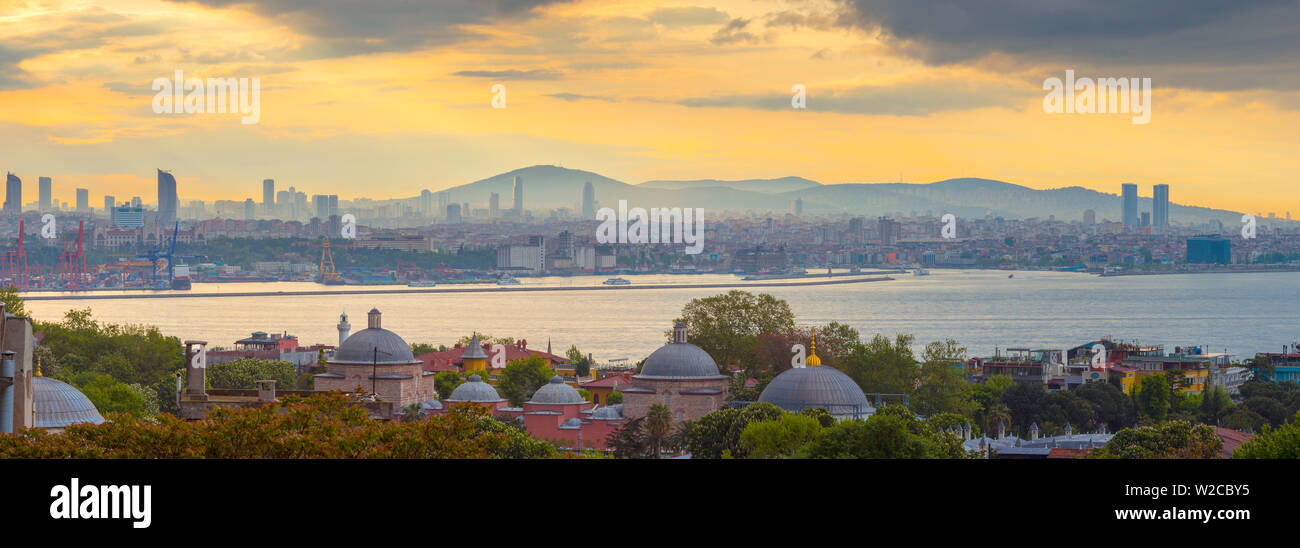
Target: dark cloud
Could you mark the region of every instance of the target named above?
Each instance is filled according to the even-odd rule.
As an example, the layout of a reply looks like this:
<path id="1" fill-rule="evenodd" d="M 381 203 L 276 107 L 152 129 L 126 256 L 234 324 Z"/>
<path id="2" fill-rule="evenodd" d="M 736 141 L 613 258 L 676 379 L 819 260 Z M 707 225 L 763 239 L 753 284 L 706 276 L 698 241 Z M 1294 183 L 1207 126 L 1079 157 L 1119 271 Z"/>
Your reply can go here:
<path id="1" fill-rule="evenodd" d="M 717 24 L 728 20 L 728 15 L 724 12 L 712 7 L 700 6 L 676 6 L 656 9 L 646 15 L 646 19 L 651 22 L 669 27 L 682 27 Z"/>
<path id="2" fill-rule="evenodd" d="M 922 116 L 944 111 L 967 110 L 990 107 L 1016 108 L 1028 100 L 1040 96 L 1035 90 L 1029 89 L 947 81 L 887 86 L 868 86 L 839 90 L 808 89 L 806 105 L 808 111 L 877 115 Z M 691 107 L 728 107 L 778 111 L 792 109 L 792 94 L 742 95 L 690 98 L 677 102 L 681 105 Z"/>
<path id="3" fill-rule="evenodd" d="M 711 39 L 711 42 L 718 45 L 723 45 L 740 42 L 758 42 L 759 38 L 754 34 L 745 30 L 752 19 L 736 18 L 717 30 Z"/>
<path id="4" fill-rule="evenodd" d="M 426 1 L 388 0 L 168 0 L 180 3 L 191 3 L 216 8 L 242 7 L 286 25 L 315 39 L 318 43 L 310 45 L 305 53 L 312 56 L 341 56 L 378 52 L 415 50 L 434 45 L 453 43 L 471 36 L 465 25 L 491 24 L 501 19 L 528 17 L 535 8 L 569 0 L 448 0 Z"/>
<path id="5" fill-rule="evenodd" d="M 552 80 L 561 78 L 563 74 L 555 70 L 543 69 L 521 70 L 511 69 L 506 70 L 470 70 L 458 71 L 452 74 L 455 76 L 509 80 Z"/>
<path id="6" fill-rule="evenodd" d="M 555 93 L 551 94 L 546 94 L 546 96 L 562 100 L 567 102 L 571 102 L 583 100 L 593 100 L 611 102 L 617 102 L 617 99 L 606 97 L 587 95 L 572 93 Z"/>
<path id="7" fill-rule="evenodd" d="M 1104 74 L 1110 76 L 1152 76 L 1155 84 L 1204 89 L 1300 88 L 1300 7 L 1298 0 L 1151 0 L 1140 2 L 1121 0 L 1068 1 L 1010 0 L 939 0 L 928 2 L 905 0 L 840 0 L 844 8 L 836 23 L 878 33 L 891 48 L 931 64 L 976 63 L 999 54 L 1022 66 L 1073 68 L 1080 69 L 1146 71 L 1140 74 Z"/>

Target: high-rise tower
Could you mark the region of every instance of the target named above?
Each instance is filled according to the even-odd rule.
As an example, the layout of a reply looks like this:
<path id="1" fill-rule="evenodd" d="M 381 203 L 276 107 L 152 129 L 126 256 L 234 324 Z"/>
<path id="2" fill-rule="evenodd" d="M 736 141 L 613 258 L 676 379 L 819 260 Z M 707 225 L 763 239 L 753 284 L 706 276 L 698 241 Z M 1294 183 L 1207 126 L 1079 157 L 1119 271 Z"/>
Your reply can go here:
<path id="1" fill-rule="evenodd" d="M 1158 227 L 1162 229 L 1168 226 L 1169 192 L 1169 184 L 1156 184 L 1153 189 L 1153 200 L 1152 223 L 1152 227 Z"/>
<path id="2" fill-rule="evenodd" d="M 1131 226 L 1139 225 L 1138 207 L 1137 184 L 1126 183 L 1122 185 L 1122 221 L 1124 225 Z"/>
<path id="3" fill-rule="evenodd" d="M 177 185 L 175 178 L 172 174 L 159 168 L 157 171 L 158 221 L 160 225 L 170 223 L 177 219 L 178 200 Z"/>

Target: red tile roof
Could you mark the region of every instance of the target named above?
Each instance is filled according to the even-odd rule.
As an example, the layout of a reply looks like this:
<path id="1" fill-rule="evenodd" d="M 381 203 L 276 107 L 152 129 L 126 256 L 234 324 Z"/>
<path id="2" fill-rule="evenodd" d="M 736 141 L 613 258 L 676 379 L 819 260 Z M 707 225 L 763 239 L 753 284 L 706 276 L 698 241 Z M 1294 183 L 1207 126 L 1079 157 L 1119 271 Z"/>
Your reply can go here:
<path id="1" fill-rule="evenodd" d="M 1233 452 L 1243 444 L 1249 441 L 1253 438 L 1253 434 L 1246 433 L 1231 429 L 1215 426 L 1215 434 L 1223 441 L 1223 448 L 1218 455 L 1222 458 L 1230 458 Z"/>
<path id="2" fill-rule="evenodd" d="M 459 345 L 446 351 L 427 353 L 415 357 L 423 363 L 423 370 L 436 372 L 449 371 L 458 371 L 462 361 L 461 357 L 469 348 Z M 568 363 L 570 361 L 565 357 L 537 350 L 528 349 L 519 344 L 505 346 L 505 358 L 507 362 L 525 358 L 536 355 L 545 358 L 553 365 Z M 491 357 L 495 352 L 494 345 L 482 344 L 484 351 Z"/>
<path id="3" fill-rule="evenodd" d="M 632 382 L 632 373 L 628 372 L 623 374 L 610 376 L 605 378 L 581 384 L 581 388 L 613 388 L 616 386 L 630 386 Z"/>

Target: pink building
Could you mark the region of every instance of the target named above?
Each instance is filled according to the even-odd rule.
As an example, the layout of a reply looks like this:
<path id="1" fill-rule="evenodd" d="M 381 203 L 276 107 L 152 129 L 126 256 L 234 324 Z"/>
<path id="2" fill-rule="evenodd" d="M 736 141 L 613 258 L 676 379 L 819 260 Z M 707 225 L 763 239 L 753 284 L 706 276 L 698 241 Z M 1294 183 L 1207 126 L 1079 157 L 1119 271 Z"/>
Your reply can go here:
<path id="1" fill-rule="evenodd" d="M 534 437 L 557 442 L 562 446 L 578 450 L 591 449 L 605 450 L 607 437 L 625 423 L 621 405 L 592 409 L 592 404 L 581 397 L 577 390 L 565 383 L 561 377 L 555 375 L 548 383 L 537 390 L 521 408 L 510 408 L 494 387 L 482 381 L 478 375 L 471 375 L 468 381 L 457 387 L 449 397 L 440 402 L 432 401 L 423 403 L 425 414 L 443 414 L 453 407 L 465 405 L 478 405 L 503 416 L 513 417 L 521 422 L 527 432 Z"/>

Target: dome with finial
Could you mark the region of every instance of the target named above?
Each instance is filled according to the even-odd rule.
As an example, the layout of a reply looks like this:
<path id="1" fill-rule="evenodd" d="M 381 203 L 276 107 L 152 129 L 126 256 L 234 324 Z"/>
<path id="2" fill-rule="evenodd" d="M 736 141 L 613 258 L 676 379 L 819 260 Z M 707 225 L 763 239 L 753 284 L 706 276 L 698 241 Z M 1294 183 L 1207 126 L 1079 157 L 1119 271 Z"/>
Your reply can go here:
<path id="1" fill-rule="evenodd" d="M 469 376 L 468 380 L 455 388 L 450 396 L 443 400 L 448 403 L 462 402 L 485 403 L 496 403 L 504 400 L 493 386 L 482 381 L 480 376 L 476 374 Z"/>
<path id="2" fill-rule="evenodd" d="M 814 330 L 811 337 L 810 348 L 810 352 L 805 363 L 809 366 L 818 366 L 822 365 L 819 357 L 817 356 L 815 346 L 815 330 Z"/>
<path id="3" fill-rule="evenodd" d="M 527 403 L 534 404 L 579 404 L 587 402 L 576 389 L 565 383 L 561 377 L 557 375 L 552 377 L 548 384 L 542 386 L 535 392 Z"/>
<path id="4" fill-rule="evenodd" d="M 33 401 L 32 405 L 34 422 L 33 427 L 48 429 L 62 429 L 73 424 L 82 423 L 100 424 L 105 421 L 88 397 L 74 387 L 64 382 L 37 374 L 32 380 Z"/>
<path id="5" fill-rule="evenodd" d="M 641 371 L 636 377 L 655 380 L 670 379 L 708 379 L 727 378 L 719 373 L 719 369 L 715 361 L 707 352 L 695 345 L 687 342 L 687 328 L 684 322 L 678 322 L 674 325 L 673 342 L 662 346 L 647 357 Z"/>
<path id="6" fill-rule="evenodd" d="M 860 387 L 852 378 L 833 367 L 822 365 L 815 352 L 815 341 L 814 337 L 810 354 L 805 361 L 807 366 L 788 369 L 773 379 L 761 393 L 758 401 L 773 404 L 788 411 L 795 412 L 813 408 L 823 408 L 836 417 L 863 417 L 874 414 L 875 410 Z"/>
<path id="7" fill-rule="evenodd" d="M 486 359 L 489 357 L 484 350 L 476 333 L 474 333 L 465 351 L 461 356 L 462 359 Z"/>
<path id="8" fill-rule="evenodd" d="M 330 361 L 331 364 L 350 364 L 407 365 L 421 363 L 414 356 L 409 345 L 397 333 L 381 328 L 381 314 L 378 309 L 372 309 L 368 315 L 368 328 L 352 334 L 341 343 Z"/>

